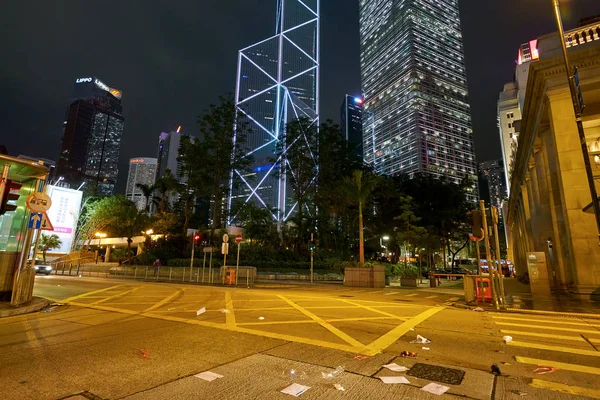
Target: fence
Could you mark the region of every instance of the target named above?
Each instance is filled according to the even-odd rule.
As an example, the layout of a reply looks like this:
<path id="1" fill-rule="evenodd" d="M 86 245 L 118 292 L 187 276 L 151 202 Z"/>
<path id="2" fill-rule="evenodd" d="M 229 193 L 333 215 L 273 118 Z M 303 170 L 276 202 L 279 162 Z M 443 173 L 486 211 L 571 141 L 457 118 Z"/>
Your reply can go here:
<path id="1" fill-rule="evenodd" d="M 161 282 L 185 283 L 219 285 L 236 285 L 235 280 L 225 279 L 229 275 L 225 272 L 223 267 L 218 268 L 206 267 L 175 267 L 163 266 L 159 267 L 149 266 L 108 266 L 101 264 L 62 264 L 61 268 L 57 268 L 53 271 L 55 275 L 90 277 L 106 277 Z M 237 285 L 250 287 L 255 284 L 257 274 L 255 267 L 240 266 L 237 275 Z M 236 267 L 227 266 L 226 270 L 235 277 Z"/>

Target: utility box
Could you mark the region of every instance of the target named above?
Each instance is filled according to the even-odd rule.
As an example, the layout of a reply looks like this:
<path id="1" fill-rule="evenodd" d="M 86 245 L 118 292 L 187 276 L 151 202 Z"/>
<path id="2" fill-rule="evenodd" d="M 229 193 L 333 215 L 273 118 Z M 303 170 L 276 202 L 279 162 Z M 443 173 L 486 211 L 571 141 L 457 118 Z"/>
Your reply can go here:
<path id="1" fill-rule="evenodd" d="M 543 297 L 547 298 L 551 296 L 551 288 L 546 260 L 546 256 L 544 252 L 529 252 L 527 255 L 527 262 L 530 284 L 531 293 L 533 297 Z"/>

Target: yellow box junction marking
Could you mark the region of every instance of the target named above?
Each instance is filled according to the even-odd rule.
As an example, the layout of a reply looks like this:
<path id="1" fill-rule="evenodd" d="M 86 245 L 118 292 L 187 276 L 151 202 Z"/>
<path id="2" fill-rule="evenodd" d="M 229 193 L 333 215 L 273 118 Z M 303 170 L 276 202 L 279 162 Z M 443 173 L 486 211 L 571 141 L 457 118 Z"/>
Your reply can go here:
<path id="1" fill-rule="evenodd" d="M 239 323 L 236 325 L 241 326 L 266 325 L 296 324 L 309 324 L 318 323 L 318 321 L 312 320 L 294 320 L 290 321 L 279 321 L 257 322 Z M 350 318 L 328 319 L 324 319 L 324 321 L 329 323 L 336 322 L 348 322 L 357 321 L 376 320 L 395 319 L 399 319 L 406 320 L 410 317 L 396 318 L 382 316 L 380 317 L 362 317 Z"/>
<path id="2" fill-rule="evenodd" d="M 507 343 L 507 345 L 511 346 L 534 349 L 554 351 L 568 353 L 576 354 L 595 357 L 600 357 L 600 352 L 593 350 L 587 350 L 556 346 L 546 345 L 537 343 L 523 342 L 513 340 L 513 341 Z"/>
<path id="3" fill-rule="evenodd" d="M 340 299 L 342 302 L 353 305 L 360 308 L 376 313 L 390 317 L 391 318 L 400 319 L 404 319 L 396 315 L 382 311 L 372 307 L 364 305 L 348 300 L 344 299 Z M 349 307 L 345 307 L 346 309 Z"/>
<path id="4" fill-rule="evenodd" d="M 589 323 L 583 322 L 569 322 L 562 320 L 549 320 L 545 319 L 527 318 L 510 317 L 498 316 L 492 316 L 493 319 L 510 320 L 522 321 L 529 322 L 534 322 L 549 323 L 563 325 L 585 326 L 589 327 L 591 326 L 596 327 L 600 327 L 600 324 Z"/>
<path id="5" fill-rule="evenodd" d="M 125 284 L 120 284 L 122 285 L 117 285 L 94 291 L 85 293 L 78 295 L 62 300 L 62 302 L 71 302 L 71 301 L 85 297 L 99 293 L 100 293 L 115 289 L 120 287 L 127 286 L 129 286 Z"/>
<path id="6" fill-rule="evenodd" d="M 154 310 L 157 309 L 171 301 L 175 298 L 180 295 L 182 295 L 185 290 L 186 289 L 178 289 L 173 293 L 159 302 L 152 306 L 142 311 L 142 313 L 146 313 Z"/>
<path id="7" fill-rule="evenodd" d="M 226 325 L 229 327 L 234 327 L 236 324 L 236 320 L 232 301 L 230 292 L 226 290 L 225 295 L 225 307 L 229 312 L 225 314 L 226 316 Z"/>
<path id="8" fill-rule="evenodd" d="M 586 373 L 591 374 L 600 375 L 600 368 L 592 367 L 581 365 L 571 364 L 539 359 L 529 358 L 527 357 L 515 356 L 516 361 L 520 363 L 536 365 L 541 366 L 553 367 L 562 370 L 569 371 Z"/>
<path id="9" fill-rule="evenodd" d="M 544 389 L 574 395 L 583 396 L 591 398 L 600 399 L 600 390 L 575 386 L 571 386 L 559 383 L 551 382 L 538 379 L 533 379 L 529 386 L 536 388 Z"/>
<path id="10" fill-rule="evenodd" d="M 318 322 L 320 325 L 351 345 L 355 347 L 360 348 L 364 347 L 364 345 L 348 335 L 337 328 L 331 325 L 316 315 L 307 310 L 300 306 L 283 296 L 277 296 L 299 311 L 311 319 Z"/>
<path id="11" fill-rule="evenodd" d="M 132 289 L 122 292 L 118 294 L 101 299 L 90 304 L 95 305 L 99 304 L 125 296 L 142 288 L 144 286 L 139 286 Z"/>
<path id="12" fill-rule="evenodd" d="M 409 331 L 416 326 L 444 309 L 445 307 L 441 306 L 439 307 L 435 307 L 425 311 L 398 326 L 366 346 L 366 350 L 365 354 L 376 354 L 384 350 Z"/>

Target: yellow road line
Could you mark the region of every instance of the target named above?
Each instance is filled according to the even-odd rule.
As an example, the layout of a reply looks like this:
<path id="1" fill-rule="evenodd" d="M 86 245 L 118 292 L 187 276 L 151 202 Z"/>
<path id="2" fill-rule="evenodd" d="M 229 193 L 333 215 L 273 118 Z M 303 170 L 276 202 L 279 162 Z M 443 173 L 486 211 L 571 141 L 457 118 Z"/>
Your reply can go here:
<path id="1" fill-rule="evenodd" d="M 449 299 L 447 300 L 449 301 L 455 301 L 459 300 L 459 297 L 453 297 Z"/>
<path id="2" fill-rule="evenodd" d="M 444 306 L 431 308 L 412 318 L 388 332 L 368 345 L 367 348 L 372 349 L 376 353 L 382 351 L 388 347 L 409 331 L 416 326 L 444 309 Z"/>
<path id="3" fill-rule="evenodd" d="M 529 364 L 540 366 L 545 366 L 557 368 L 561 370 L 586 373 L 600 375 L 600 368 L 586 366 L 580 365 L 557 362 L 548 360 L 537 359 L 518 356 L 515 356 L 516 361 L 520 363 Z"/>
<path id="4" fill-rule="evenodd" d="M 369 311 L 388 316 L 392 318 L 401 319 L 399 316 L 376 309 L 369 306 L 359 304 L 349 300 L 340 300 L 345 303 L 346 303 L 365 309 Z"/>
<path id="5" fill-rule="evenodd" d="M 515 312 L 533 314 L 550 315 L 561 316 L 582 317 L 586 317 L 591 318 L 600 319 L 600 314 L 579 313 L 567 312 L 556 312 L 552 311 L 534 310 L 521 309 L 511 308 L 507 308 L 507 311 L 511 311 Z"/>
<path id="6" fill-rule="evenodd" d="M 239 326 L 270 325 L 291 324 L 319 323 L 318 321 L 312 320 L 304 320 L 282 321 L 256 322 L 240 323 L 236 324 Z M 383 317 L 376 317 L 354 318 L 325 319 L 324 321 L 329 323 L 336 322 L 348 322 L 357 321 L 374 320 L 395 319 L 399 318 L 395 318 L 382 316 Z M 400 318 L 406 320 L 409 318 Z"/>
<path id="7" fill-rule="evenodd" d="M 295 309 L 292 307 L 285 307 L 259 308 L 242 308 L 236 307 L 236 311 L 263 311 L 282 310 L 290 310 Z"/>
<path id="8" fill-rule="evenodd" d="M 150 312 L 151 311 L 159 308 L 172 300 L 176 297 L 183 293 L 185 289 L 177 289 L 176 291 L 169 296 L 152 306 L 142 311 L 142 313 Z"/>
<path id="9" fill-rule="evenodd" d="M 225 295 L 225 306 L 228 311 L 229 311 L 226 315 L 226 325 L 229 327 L 234 327 L 236 324 L 236 320 L 232 301 L 230 292 L 226 290 Z"/>
<path id="10" fill-rule="evenodd" d="M 142 288 L 144 286 L 139 286 L 134 288 L 106 298 L 97 301 L 90 304 L 95 305 L 100 304 L 111 300 L 119 298 L 136 291 Z"/>
<path id="11" fill-rule="evenodd" d="M 520 335 L 537 337 L 546 338 L 575 341 L 586 342 L 581 336 L 571 336 L 551 334 L 547 334 L 531 332 L 522 331 L 504 330 L 500 330 L 500 332 L 505 334 L 512 335 Z"/>
<path id="12" fill-rule="evenodd" d="M 600 391 L 595 389 L 581 387 L 575 386 L 571 386 L 559 383 L 541 380 L 539 379 L 533 379 L 529 386 L 536 388 L 544 389 L 569 394 L 583 396 L 591 398 L 600 399 Z"/>
<path id="13" fill-rule="evenodd" d="M 92 305 L 84 303 L 73 302 L 69 302 L 70 305 L 79 306 L 79 307 L 88 308 L 104 311 L 114 312 L 127 314 L 132 315 L 137 315 L 141 312 L 133 310 L 123 309 L 122 309 L 104 306 L 98 305 Z"/>
<path id="14" fill-rule="evenodd" d="M 366 347 L 364 345 L 340 330 L 326 322 L 321 318 L 302 307 L 284 297 L 280 295 L 277 296 L 299 311 L 308 317 L 318 322 L 320 325 L 351 345 L 358 348 Z"/>
<path id="15" fill-rule="evenodd" d="M 440 296 L 437 295 L 435 295 L 426 297 L 428 299 L 432 299 Z"/>
<path id="16" fill-rule="evenodd" d="M 493 319 L 512 320 L 521 321 L 534 322 L 551 323 L 563 325 L 584 326 L 588 326 L 600 327 L 600 324 L 587 323 L 583 322 L 567 322 L 563 320 L 553 320 L 529 318 L 512 317 L 496 316 L 492 316 Z"/>
<path id="17" fill-rule="evenodd" d="M 558 346 L 554 346 L 536 343 L 516 341 L 512 341 L 507 343 L 507 345 L 512 346 L 533 349 L 553 351 L 567 353 L 576 354 L 595 357 L 600 357 L 600 352 L 593 350 L 588 350 L 580 349 Z"/>
<path id="18" fill-rule="evenodd" d="M 536 325 L 520 324 L 514 323 L 496 322 L 497 325 L 509 326 L 524 327 L 538 329 L 551 330 L 564 331 L 582 333 L 596 334 L 600 335 L 600 331 L 596 330 L 588 330 L 569 328 L 565 328 L 549 326 Z"/>
<path id="19" fill-rule="evenodd" d="M 409 294 L 404 297 L 411 297 L 419 295 L 416 293 L 412 293 L 414 294 Z"/>
<path id="20" fill-rule="evenodd" d="M 68 302 L 95 294 L 104 292 L 115 289 L 120 287 L 127 286 L 126 284 L 120 284 L 122 285 L 117 285 L 94 291 L 85 293 L 67 298 L 62 300 L 62 302 Z"/>

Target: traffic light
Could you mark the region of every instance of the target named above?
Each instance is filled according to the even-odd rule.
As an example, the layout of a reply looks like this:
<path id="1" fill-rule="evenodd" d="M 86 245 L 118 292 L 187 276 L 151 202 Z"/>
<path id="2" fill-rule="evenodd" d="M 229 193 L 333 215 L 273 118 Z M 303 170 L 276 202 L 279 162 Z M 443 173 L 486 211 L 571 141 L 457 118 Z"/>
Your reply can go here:
<path id="1" fill-rule="evenodd" d="M 484 233 L 482 220 L 480 211 L 478 210 L 474 210 L 471 212 L 472 220 L 472 235 L 475 237 L 480 238 L 484 237 Z"/>
<path id="2" fill-rule="evenodd" d="M 200 240 L 200 236 L 199 234 L 195 234 L 194 239 L 196 242 Z"/>
<path id="3" fill-rule="evenodd" d="M 0 205 L 0 216 L 7 212 L 16 210 L 17 206 L 16 202 L 19 198 L 20 194 L 19 192 L 22 186 L 21 184 L 14 182 L 10 180 L 6 180 L 6 184 L 2 196 L 2 201 Z"/>

